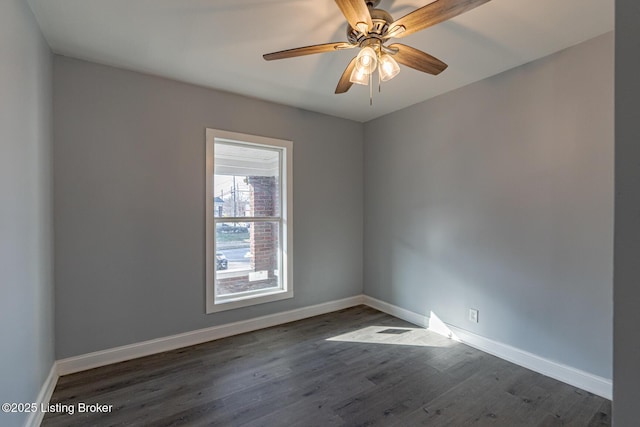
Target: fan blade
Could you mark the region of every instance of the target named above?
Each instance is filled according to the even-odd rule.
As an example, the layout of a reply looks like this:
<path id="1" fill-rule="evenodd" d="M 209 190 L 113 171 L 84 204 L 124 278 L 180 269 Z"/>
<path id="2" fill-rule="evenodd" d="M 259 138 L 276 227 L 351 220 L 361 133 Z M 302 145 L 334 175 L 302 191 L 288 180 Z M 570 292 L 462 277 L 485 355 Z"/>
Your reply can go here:
<path id="1" fill-rule="evenodd" d="M 270 53 L 263 55 L 263 58 L 268 61 L 273 60 L 289 58 L 313 54 L 328 52 L 356 47 L 357 46 L 342 42 L 335 42 L 333 43 L 329 43 L 309 46 L 291 49 Z"/>
<path id="2" fill-rule="evenodd" d="M 340 79 L 336 88 L 335 93 L 336 94 L 344 93 L 348 91 L 353 84 L 350 80 L 350 77 L 355 65 L 357 57 L 354 57 L 348 65 L 340 78 Z"/>
<path id="3" fill-rule="evenodd" d="M 446 69 L 448 65 L 436 58 L 424 52 L 406 45 L 396 43 L 389 45 L 389 49 L 398 49 L 397 53 L 393 56 L 396 61 L 402 64 L 417 70 L 434 75 L 437 75 Z"/>
<path id="4" fill-rule="evenodd" d="M 352 28 L 358 29 L 362 32 L 366 32 L 363 24 L 366 24 L 366 30 L 370 31 L 373 25 L 369 10 L 364 0 L 335 0 L 335 1 Z"/>
<path id="5" fill-rule="evenodd" d="M 483 4 L 491 0 L 437 0 L 408 14 L 398 19 L 391 25 L 387 34 L 392 34 L 392 37 L 401 38 L 452 18 Z M 400 27 L 404 27 L 404 31 L 400 31 Z"/>

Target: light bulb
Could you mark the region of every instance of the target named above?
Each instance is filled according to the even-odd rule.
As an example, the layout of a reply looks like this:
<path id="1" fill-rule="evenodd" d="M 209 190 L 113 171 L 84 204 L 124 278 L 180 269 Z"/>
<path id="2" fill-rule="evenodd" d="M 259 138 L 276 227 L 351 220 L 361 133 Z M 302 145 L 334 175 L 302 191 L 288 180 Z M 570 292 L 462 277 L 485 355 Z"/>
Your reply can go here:
<path id="1" fill-rule="evenodd" d="M 376 53 L 371 47 L 367 46 L 360 51 L 357 57 L 356 62 L 356 68 L 367 75 L 372 73 L 376 68 L 377 64 Z"/>
<path id="2" fill-rule="evenodd" d="M 383 54 L 380 58 L 379 65 L 379 69 L 380 77 L 382 81 L 387 81 L 391 79 L 397 75 L 401 71 L 396 61 L 388 54 Z"/>
<path id="3" fill-rule="evenodd" d="M 362 85 L 368 85 L 369 83 L 369 79 L 370 75 L 366 73 L 362 70 L 357 68 L 358 67 L 354 67 L 350 76 L 350 82 Z"/>

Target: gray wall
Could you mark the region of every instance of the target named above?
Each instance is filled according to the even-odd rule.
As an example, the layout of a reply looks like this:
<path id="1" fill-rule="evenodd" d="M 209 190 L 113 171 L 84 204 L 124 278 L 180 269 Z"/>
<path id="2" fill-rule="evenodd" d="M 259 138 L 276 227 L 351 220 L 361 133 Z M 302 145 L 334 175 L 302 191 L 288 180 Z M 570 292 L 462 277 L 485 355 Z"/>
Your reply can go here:
<path id="1" fill-rule="evenodd" d="M 55 202 L 56 357 L 61 358 L 352 296 L 362 293 L 362 240 L 363 218 L 362 124 L 355 122 L 136 73 L 57 56 L 54 61 L 54 120 Z M 209 315 L 205 315 L 205 240 L 205 127 L 294 140 L 294 299 Z"/>
<path id="2" fill-rule="evenodd" d="M 614 330 L 614 383 L 613 422 L 616 427 L 634 426 L 638 424 L 638 398 L 640 394 L 640 335 L 640 238 L 640 105 L 638 101 L 640 97 L 640 58 L 638 54 L 640 47 L 640 4 L 635 0 L 616 0 L 616 83 L 615 156 L 616 160 L 615 175 L 616 194 L 615 203 L 615 229 Z"/>
<path id="3" fill-rule="evenodd" d="M 613 157 L 613 36 L 612 32 L 545 58 L 365 124 L 365 234 L 364 291 L 368 295 L 421 314 L 433 313 L 447 323 L 538 355 L 610 379 L 612 375 L 612 355 Z M 467 321 L 468 308 L 479 308 L 479 324 Z"/>
<path id="4" fill-rule="evenodd" d="M 19 0 L 2 0 L 0 4 L 0 292 L 0 402 L 34 402 L 53 364 L 53 304 L 51 178 L 51 54 L 25 1 Z M 26 414 L 5 414 L 0 412 L 0 426 L 22 425 Z"/>

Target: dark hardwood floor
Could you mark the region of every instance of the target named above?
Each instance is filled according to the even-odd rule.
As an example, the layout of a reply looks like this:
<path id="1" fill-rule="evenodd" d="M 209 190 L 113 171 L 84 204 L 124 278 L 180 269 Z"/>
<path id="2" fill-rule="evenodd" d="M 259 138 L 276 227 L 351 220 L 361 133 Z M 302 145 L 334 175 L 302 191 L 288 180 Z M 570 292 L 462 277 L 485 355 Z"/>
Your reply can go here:
<path id="1" fill-rule="evenodd" d="M 506 426 L 610 426 L 610 401 L 533 372 L 364 306 L 358 307 L 194 346 L 61 377 L 53 394 L 51 405 L 72 405 L 77 409 L 79 403 L 113 405 L 109 413 L 47 413 L 42 426 L 306 426 Z"/>

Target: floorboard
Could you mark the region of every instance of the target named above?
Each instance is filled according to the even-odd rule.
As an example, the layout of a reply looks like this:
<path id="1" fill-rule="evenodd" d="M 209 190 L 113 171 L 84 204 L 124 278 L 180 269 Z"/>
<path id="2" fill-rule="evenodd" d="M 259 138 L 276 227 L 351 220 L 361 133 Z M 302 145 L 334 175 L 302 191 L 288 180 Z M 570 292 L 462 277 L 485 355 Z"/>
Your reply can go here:
<path id="1" fill-rule="evenodd" d="M 479 351 L 365 306 L 357 307 L 270 328 L 60 377 L 50 403 L 76 408 L 73 416 L 67 412 L 48 412 L 44 418 L 42 426 L 306 426 L 466 426 L 545 427 L 562 426 L 599 427 L 611 425 L 611 402 L 607 400 Z M 77 413 L 79 402 L 114 406 L 110 413 Z"/>

